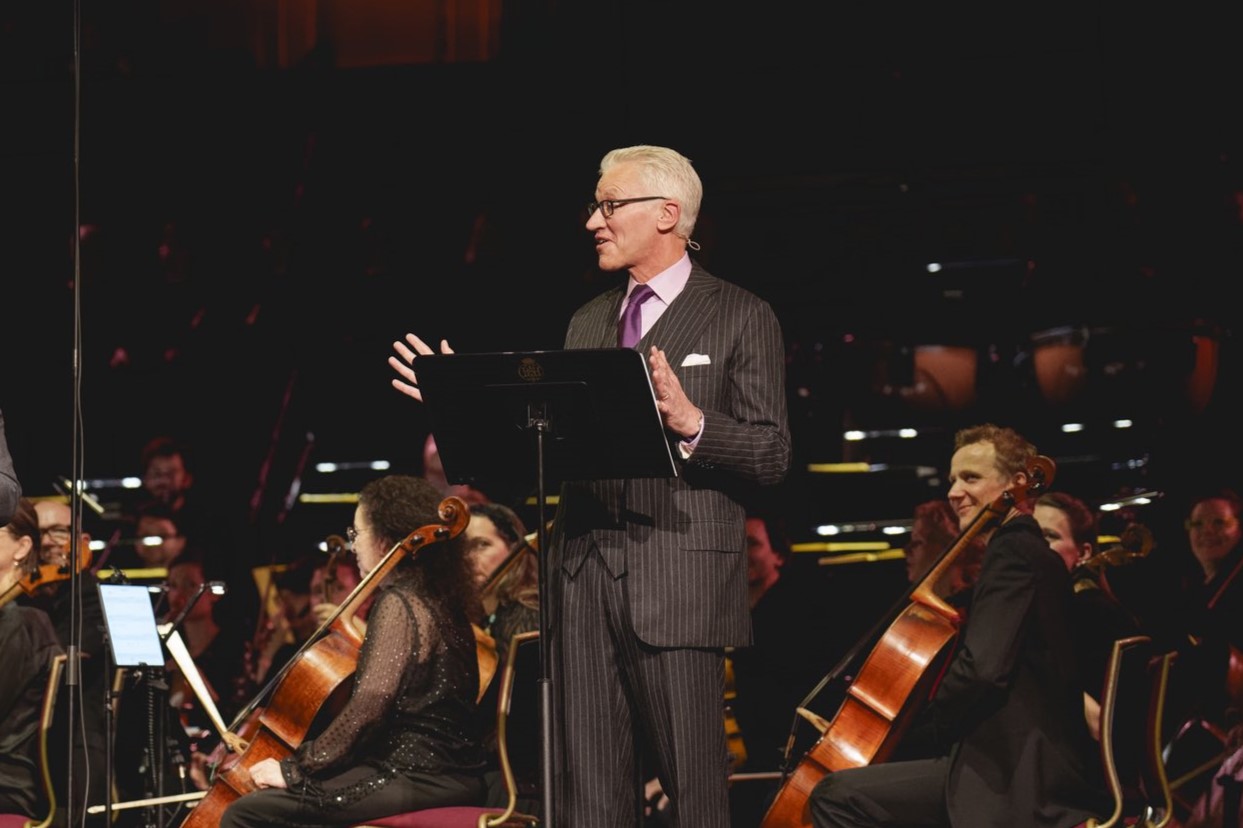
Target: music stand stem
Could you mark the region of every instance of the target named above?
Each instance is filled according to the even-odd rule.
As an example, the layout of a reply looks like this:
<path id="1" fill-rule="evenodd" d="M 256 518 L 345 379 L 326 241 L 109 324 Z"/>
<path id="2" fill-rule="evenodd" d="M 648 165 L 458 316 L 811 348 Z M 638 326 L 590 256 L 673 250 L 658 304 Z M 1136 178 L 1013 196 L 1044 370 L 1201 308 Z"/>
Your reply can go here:
<path id="1" fill-rule="evenodd" d="M 536 456 L 538 566 L 540 587 L 539 616 L 539 657 L 540 663 L 539 694 L 541 733 L 541 782 L 542 824 L 547 828 L 553 828 L 553 799 L 553 714 L 549 635 L 545 595 L 549 585 L 544 454 L 544 437 L 550 426 L 545 416 L 531 416 L 528 427 L 535 430 Z"/>
<path id="2" fill-rule="evenodd" d="M 542 827 L 552 828 L 554 821 L 554 719 L 549 612 L 554 594 L 548 560 L 545 467 L 559 480 L 590 481 L 652 477 L 675 478 L 678 472 L 643 354 L 629 348 L 600 348 L 475 354 L 429 354 L 420 357 L 419 382 L 432 419 L 433 429 L 449 482 L 468 482 L 486 469 L 509 468 L 529 463 L 530 439 L 534 431 L 538 517 L 539 588 Z"/>

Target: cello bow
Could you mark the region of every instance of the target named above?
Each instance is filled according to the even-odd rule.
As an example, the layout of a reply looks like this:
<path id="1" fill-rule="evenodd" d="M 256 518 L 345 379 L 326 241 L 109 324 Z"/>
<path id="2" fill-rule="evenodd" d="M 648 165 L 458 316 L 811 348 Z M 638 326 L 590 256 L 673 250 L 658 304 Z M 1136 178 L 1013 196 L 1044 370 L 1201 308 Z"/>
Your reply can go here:
<path id="1" fill-rule="evenodd" d="M 459 536 L 469 521 L 469 510 L 463 500 L 451 496 L 442 501 L 439 508 L 440 523 L 418 528 L 394 546 L 364 578 L 319 630 L 302 646 L 255 699 L 235 719 L 231 729 L 246 721 L 257 709 L 265 696 L 268 704 L 258 714 L 254 735 L 231 761 L 221 762 L 205 795 L 193 808 L 181 828 L 214 828 L 230 802 L 255 789 L 249 768 L 266 758 L 283 759 L 301 744 L 319 713 L 331 706 L 355 670 L 361 642 L 355 625 L 345 622 L 403 559 L 427 545 Z"/>

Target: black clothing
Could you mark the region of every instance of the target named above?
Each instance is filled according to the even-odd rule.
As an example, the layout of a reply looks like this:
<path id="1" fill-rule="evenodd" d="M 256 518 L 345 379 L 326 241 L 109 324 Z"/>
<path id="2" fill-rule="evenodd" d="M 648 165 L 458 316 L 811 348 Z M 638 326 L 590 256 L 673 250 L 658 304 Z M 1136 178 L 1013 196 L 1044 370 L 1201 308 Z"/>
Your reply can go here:
<path id="1" fill-rule="evenodd" d="M 1243 711 L 1243 688 L 1229 686 L 1232 655 L 1236 662 L 1243 654 L 1243 544 L 1239 544 L 1220 564 L 1217 575 L 1206 584 L 1198 567 L 1182 588 L 1173 603 L 1174 608 L 1159 639 L 1166 648 L 1177 650 L 1178 655 L 1171 673 L 1163 728 L 1171 736 L 1188 719 L 1203 719 L 1225 729 L 1236 722 Z"/>
<path id="2" fill-rule="evenodd" d="M 1072 622 L 1072 591 L 1066 566 L 1043 539 L 1037 522 L 1025 515 L 1011 519 L 996 530 L 990 540 L 954 654 L 922 717 L 941 750 L 941 757 L 870 765 L 829 773 L 814 787 L 810 801 L 815 826 L 950 825 L 996 828 L 1030 825 L 1067 828 L 1106 811 L 1108 804 L 1085 719 Z"/>
<path id="3" fill-rule="evenodd" d="M 1135 616 L 1093 578 L 1075 581 L 1073 602 L 1075 639 L 1080 673 L 1085 691 L 1098 701 L 1102 698 L 1102 692 L 1114 641 L 1139 634 L 1140 626 Z"/>
<path id="4" fill-rule="evenodd" d="M 22 494 L 20 483 L 16 475 L 10 451 L 6 440 L 3 415 L 0 411 L 0 525 L 5 525 L 11 520 Z"/>
<path id="5" fill-rule="evenodd" d="M 40 770 L 39 741 L 42 703 L 46 689 L 51 658 L 61 651 L 50 621 L 43 611 L 11 602 L 0 608 L 0 688 L 0 813 L 21 813 L 34 817 L 46 816 L 47 803 L 44 796 Z"/>
<path id="6" fill-rule="evenodd" d="M 397 812 L 440 806 L 482 804 L 484 756 L 477 706 L 478 664 L 474 632 L 468 619 L 449 610 L 426 583 L 421 569 L 398 569 L 380 593 L 368 617 L 368 628 L 358 661 L 353 690 L 343 709 L 320 734 L 308 740 L 280 764 L 288 789 L 269 789 L 239 798 L 223 813 L 223 827 L 282 824 L 340 826 Z"/>
<path id="7" fill-rule="evenodd" d="M 106 650 L 105 628 L 97 580 L 87 571 L 80 579 L 80 607 L 76 617 L 80 632 L 78 642 L 80 658 L 79 686 L 74 691 L 61 694 L 50 744 L 53 778 L 57 781 L 58 812 L 69 814 L 76 823 L 89 805 L 104 805 L 107 795 L 107 697 L 110 687 L 107 667 L 111 656 Z M 66 651 L 74 640 L 71 584 L 62 582 L 32 596 L 28 603 L 45 611 L 54 627 L 58 642 Z M 72 757 L 75 794 L 71 801 L 65 789 L 69 780 L 68 731 L 69 724 L 68 707 L 74 704 Z M 104 815 L 88 818 L 91 823 L 104 824 Z"/>

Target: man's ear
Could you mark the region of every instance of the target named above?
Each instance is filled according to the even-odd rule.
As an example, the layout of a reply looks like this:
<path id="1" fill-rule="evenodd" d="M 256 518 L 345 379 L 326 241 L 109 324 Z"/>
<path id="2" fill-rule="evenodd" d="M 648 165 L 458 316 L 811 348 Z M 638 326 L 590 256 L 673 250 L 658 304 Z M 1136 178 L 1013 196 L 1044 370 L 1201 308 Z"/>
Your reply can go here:
<path id="1" fill-rule="evenodd" d="M 658 226 L 660 230 L 667 232 L 672 231 L 677 225 L 680 215 L 680 206 L 676 201 L 666 200 L 663 204 L 660 212 L 658 216 Z"/>

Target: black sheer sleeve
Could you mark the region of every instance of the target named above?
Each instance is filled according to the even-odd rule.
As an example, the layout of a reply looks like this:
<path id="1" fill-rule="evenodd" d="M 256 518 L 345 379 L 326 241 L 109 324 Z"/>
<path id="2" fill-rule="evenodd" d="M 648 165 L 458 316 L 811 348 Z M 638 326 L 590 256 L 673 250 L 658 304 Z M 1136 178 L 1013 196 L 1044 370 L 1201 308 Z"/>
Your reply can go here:
<path id="1" fill-rule="evenodd" d="M 315 739 L 307 741 L 282 763 L 283 775 L 291 788 L 311 784 L 308 778 L 335 768 L 355 756 L 355 749 L 377 729 L 394 709 L 401 694 L 429 668 L 431 655 L 437 648 L 437 633 L 427 608 L 399 589 L 386 589 L 380 595 L 368 618 L 368 628 L 360 654 L 351 696 L 339 715 Z"/>

